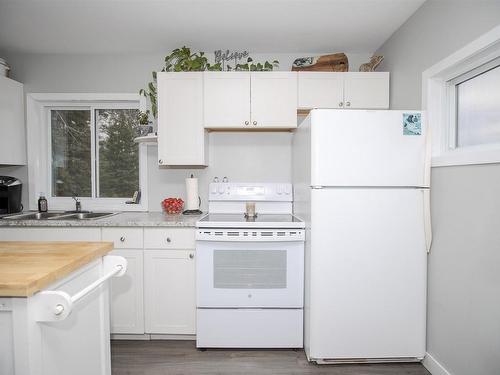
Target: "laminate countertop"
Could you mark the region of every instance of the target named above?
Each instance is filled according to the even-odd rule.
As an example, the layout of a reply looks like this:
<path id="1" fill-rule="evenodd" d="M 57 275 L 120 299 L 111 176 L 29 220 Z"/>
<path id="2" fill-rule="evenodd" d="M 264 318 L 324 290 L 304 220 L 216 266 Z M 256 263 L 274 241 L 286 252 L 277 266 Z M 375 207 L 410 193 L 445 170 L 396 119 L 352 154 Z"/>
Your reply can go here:
<path id="1" fill-rule="evenodd" d="M 55 242 L 45 241 L 41 242 L 5 241 L 0 241 L 0 297 L 28 297 L 77 270 L 96 259 L 105 255 L 113 249 L 113 242 Z"/>
<path id="2" fill-rule="evenodd" d="M 99 219 L 85 220 L 77 220 L 59 219 L 49 220 L 45 219 L 41 220 L 12 220 L 5 217 L 0 220 L 0 227 L 10 226 L 19 227 L 191 227 L 195 227 L 197 221 L 205 215 L 205 213 L 198 215 L 168 215 L 161 212 L 122 212 L 115 215 Z"/>

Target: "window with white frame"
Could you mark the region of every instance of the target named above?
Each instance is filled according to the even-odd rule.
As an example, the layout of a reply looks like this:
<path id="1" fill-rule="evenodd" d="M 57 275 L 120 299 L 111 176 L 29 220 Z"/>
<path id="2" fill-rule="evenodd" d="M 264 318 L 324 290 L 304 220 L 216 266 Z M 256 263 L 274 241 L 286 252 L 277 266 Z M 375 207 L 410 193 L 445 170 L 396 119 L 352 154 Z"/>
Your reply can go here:
<path id="1" fill-rule="evenodd" d="M 40 192 L 45 192 L 49 201 L 49 209 L 71 209 L 74 205 L 73 196 L 77 196 L 81 201 L 84 209 L 97 210 L 147 210 L 147 202 L 133 205 L 129 204 L 134 192 L 146 190 L 147 172 L 146 167 L 147 157 L 145 148 L 134 142 L 139 133 L 139 100 L 131 100 L 127 94 L 122 95 L 100 94 L 95 96 L 106 100 L 92 100 L 91 94 L 48 94 L 29 94 L 28 99 L 28 144 L 32 151 L 29 157 L 30 179 L 34 181 L 36 195 Z M 30 195 L 30 209 L 37 197 Z M 118 100 L 109 100 L 116 96 Z M 122 100 L 124 96 L 129 100 Z"/>
<path id="2" fill-rule="evenodd" d="M 500 144 L 500 59 L 496 59 L 488 64 L 485 64 L 450 81 L 450 103 L 453 116 L 451 118 L 451 125 L 453 126 L 451 134 L 452 147 L 457 148 L 474 146 L 486 144 Z"/>
<path id="3" fill-rule="evenodd" d="M 422 77 L 423 83 L 423 109 L 427 111 L 427 116 L 432 133 L 432 166 L 441 166 L 494 163 L 500 163 L 500 26 L 495 28 L 435 65 L 424 72 Z"/>
<path id="4" fill-rule="evenodd" d="M 134 142 L 138 129 L 138 108 L 112 108 L 107 105 L 100 107 L 95 106 L 78 108 L 72 107 L 47 107 L 50 124 L 51 197 L 72 197 L 70 196 L 101 198 L 130 198 L 139 188 L 139 159 L 138 144 Z"/>

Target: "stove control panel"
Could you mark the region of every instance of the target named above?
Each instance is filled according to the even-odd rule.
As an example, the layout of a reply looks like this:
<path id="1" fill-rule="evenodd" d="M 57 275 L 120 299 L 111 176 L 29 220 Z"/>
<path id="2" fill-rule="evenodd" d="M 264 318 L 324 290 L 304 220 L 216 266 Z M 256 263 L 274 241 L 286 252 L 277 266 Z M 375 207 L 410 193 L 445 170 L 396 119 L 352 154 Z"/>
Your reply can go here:
<path id="1" fill-rule="evenodd" d="M 290 183 L 235 183 L 215 182 L 209 184 L 209 201 L 285 201 L 289 202 L 293 201 L 292 186 Z"/>

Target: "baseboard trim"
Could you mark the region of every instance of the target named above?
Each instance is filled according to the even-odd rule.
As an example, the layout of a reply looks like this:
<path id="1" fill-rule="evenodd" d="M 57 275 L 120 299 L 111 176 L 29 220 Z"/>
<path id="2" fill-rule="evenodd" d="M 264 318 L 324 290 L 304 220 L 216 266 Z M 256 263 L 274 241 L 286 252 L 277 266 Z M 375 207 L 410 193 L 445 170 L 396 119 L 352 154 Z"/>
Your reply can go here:
<path id="1" fill-rule="evenodd" d="M 150 337 L 151 340 L 196 340 L 196 335 L 190 335 L 170 334 L 151 334 Z"/>
<path id="2" fill-rule="evenodd" d="M 111 334 L 111 339 L 114 340 L 150 340 L 150 335 L 148 334 Z"/>
<path id="3" fill-rule="evenodd" d="M 172 340 L 187 340 L 196 341 L 196 335 L 190 335 L 168 334 L 111 334 L 111 339 L 114 340 Z"/>
<path id="4" fill-rule="evenodd" d="M 426 354 L 422 362 L 423 366 L 433 375 L 453 375 L 445 369 L 431 354 L 427 353 Z"/>

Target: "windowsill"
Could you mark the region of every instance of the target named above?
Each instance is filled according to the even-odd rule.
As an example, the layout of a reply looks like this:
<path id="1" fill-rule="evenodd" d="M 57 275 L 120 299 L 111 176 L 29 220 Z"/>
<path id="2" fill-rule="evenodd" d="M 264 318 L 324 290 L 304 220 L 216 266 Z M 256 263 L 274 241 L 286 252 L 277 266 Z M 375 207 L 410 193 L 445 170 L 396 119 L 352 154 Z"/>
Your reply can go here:
<path id="1" fill-rule="evenodd" d="M 125 211 L 144 212 L 148 210 L 147 204 L 143 203 L 135 204 L 126 204 L 125 202 L 131 199 L 121 198 L 90 199 L 80 198 L 82 210 L 99 212 L 100 211 L 125 212 Z M 48 199 L 48 206 L 50 210 L 63 211 L 75 210 L 75 201 L 71 198 L 56 198 L 52 197 Z"/>
<path id="2" fill-rule="evenodd" d="M 434 167 L 461 166 L 500 163 L 500 150 L 498 147 L 490 149 L 482 147 L 480 149 L 473 147 L 466 149 L 451 150 L 438 156 L 433 156 L 431 166 Z"/>

